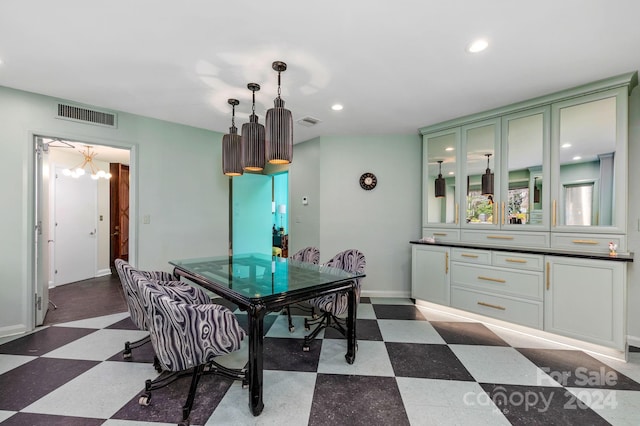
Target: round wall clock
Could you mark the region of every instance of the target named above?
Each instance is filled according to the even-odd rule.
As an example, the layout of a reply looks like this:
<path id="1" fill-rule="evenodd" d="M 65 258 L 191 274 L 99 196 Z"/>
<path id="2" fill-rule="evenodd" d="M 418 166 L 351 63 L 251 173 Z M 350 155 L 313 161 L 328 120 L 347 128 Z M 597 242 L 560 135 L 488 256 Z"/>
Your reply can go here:
<path id="1" fill-rule="evenodd" d="M 359 180 L 360 186 L 365 190 L 372 190 L 377 184 L 377 180 L 376 176 L 372 173 L 367 172 L 367 173 L 362 174 Z"/>

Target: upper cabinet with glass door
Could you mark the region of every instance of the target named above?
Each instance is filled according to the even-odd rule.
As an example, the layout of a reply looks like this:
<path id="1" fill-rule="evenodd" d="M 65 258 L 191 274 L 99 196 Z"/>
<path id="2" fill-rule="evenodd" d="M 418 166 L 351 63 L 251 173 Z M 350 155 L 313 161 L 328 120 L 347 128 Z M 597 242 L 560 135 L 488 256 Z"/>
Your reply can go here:
<path id="1" fill-rule="evenodd" d="M 461 132 L 463 157 L 465 161 L 463 168 L 465 179 L 462 185 L 464 189 L 464 221 L 462 226 L 477 229 L 498 228 L 500 219 L 498 207 L 501 200 L 500 195 L 500 175 L 499 171 L 500 159 L 500 119 L 497 118 L 463 126 Z"/>
<path id="2" fill-rule="evenodd" d="M 549 226 L 548 202 L 549 196 L 549 159 L 550 109 L 548 105 L 508 115 L 502 118 L 503 133 L 502 156 L 502 177 L 500 213 L 501 226 L 506 229 L 519 230 L 547 230 Z"/>
<path id="3" fill-rule="evenodd" d="M 458 162 L 460 134 L 459 128 L 426 135 L 423 139 L 423 163 L 424 167 L 423 198 L 423 225 L 439 227 L 457 227 L 459 222 L 458 177 L 459 160 Z"/>
<path id="4" fill-rule="evenodd" d="M 556 232 L 605 233 L 625 233 L 627 207 L 626 192 L 627 170 L 627 113 L 628 93 L 626 87 L 622 87 L 552 104 L 552 138 L 551 179 L 553 183 L 551 195 L 551 230 Z"/>

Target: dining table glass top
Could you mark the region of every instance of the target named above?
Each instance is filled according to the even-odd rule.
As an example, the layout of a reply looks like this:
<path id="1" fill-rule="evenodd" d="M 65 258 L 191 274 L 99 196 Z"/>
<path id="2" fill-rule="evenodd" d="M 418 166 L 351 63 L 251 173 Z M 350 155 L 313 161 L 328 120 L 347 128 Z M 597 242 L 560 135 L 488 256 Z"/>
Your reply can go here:
<path id="1" fill-rule="evenodd" d="M 168 262 L 173 266 L 190 274 L 201 278 L 215 285 L 228 288 L 247 298 L 262 298 L 286 292 L 292 292 L 318 286 L 327 285 L 365 276 L 362 274 L 352 273 L 336 268 L 261 254 L 240 254 L 238 255 L 175 260 Z"/>

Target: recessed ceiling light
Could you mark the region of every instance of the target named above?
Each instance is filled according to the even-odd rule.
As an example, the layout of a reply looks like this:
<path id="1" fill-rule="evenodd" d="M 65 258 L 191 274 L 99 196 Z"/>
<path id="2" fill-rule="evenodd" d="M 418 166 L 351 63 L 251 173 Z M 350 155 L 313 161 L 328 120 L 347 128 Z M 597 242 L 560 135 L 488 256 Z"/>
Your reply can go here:
<path id="1" fill-rule="evenodd" d="M 339 111 L 343 109 L 343 105 L 339 104 L 335 104 L 330 108 L 335 111 Z"/>
<path id="2" fill-rule="evenodd" d="M 452 175 L 454 175 L 454 173 L 455 172 L 451 171 L 447 174 Z"/>
<path id="3" fill-rule="evenodd" d="M 579 160 L 583 157 L 579 156 L 575 156 L 574 155 L 573 160 Z"/>
<path id="4" fill-rule="evenodd" d="M 484 50 L 488 47 L 488 42 L 484 39 L 479 39 L 474 41 L 468 46 L 467 51 L 471 53 L 476 53 L 480 52 Z"/>
<path id="5" fill-rule="evenodd" d="M 444 150 L 447 151 L 452 151 L 455 149 L 452 147 L 448 147 Z"/>
<path id="6" fill-rule="evenodd" d="M 565 143 L 560 146 L 563 148 L 568 148 L 572 146 L 571 143 Z"/>

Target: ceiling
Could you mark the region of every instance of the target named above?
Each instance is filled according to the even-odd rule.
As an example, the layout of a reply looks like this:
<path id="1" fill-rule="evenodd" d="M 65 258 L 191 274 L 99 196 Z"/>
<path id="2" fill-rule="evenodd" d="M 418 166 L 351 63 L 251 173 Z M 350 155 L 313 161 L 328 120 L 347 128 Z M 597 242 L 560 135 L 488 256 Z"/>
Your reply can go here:
<path id="1" fill-rule="evenodd" d="M 83 0 L 2 0 L 0 4 L 0 85 L 226 133 L 231 123 L 231 107 L 226 103 L 229 97 L 241 100 L 235 117 L 238 129 L 251 112 L 251 95 L 246 83 L 260 83 L 256 108 L 261 124 L 277 93 L 277 74 L 270 66 L 275 59 L 287 62 L 288 68 L 282 75 L 282 96 L 296 121 L 309 116 L 321 121 L 312 128 L 294 124 L 295 143 L 329 135 L 417 134 L 420 127 L 640 69 L 640 24 L 640 3 L 636 0 L 549 0 L 433 1 L 397 0 L 388 2 L 363 0 L 309 2 L 297 0 L 220 2 L 193 0 L 187 2 L 150 0 L 95 2 Z M 468 44 L 479 36 L 489 41 L 489 49 L 475 55 L 465 51 Z M 334 102 L 344 104 L 342 112 L 330 109 Z"/>

